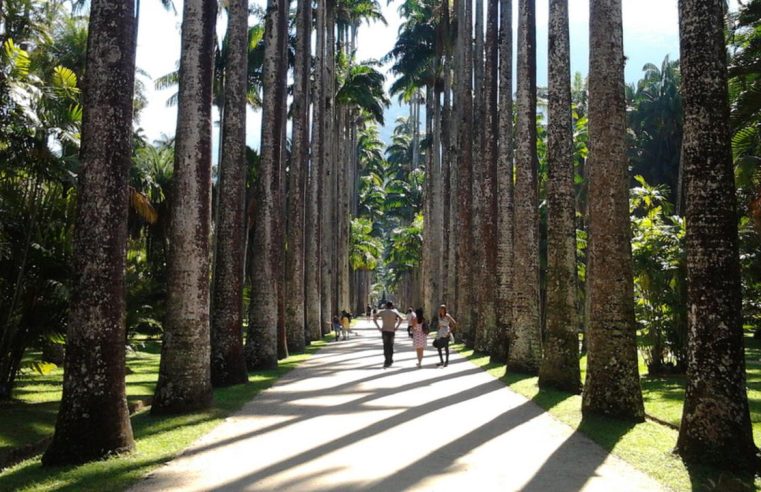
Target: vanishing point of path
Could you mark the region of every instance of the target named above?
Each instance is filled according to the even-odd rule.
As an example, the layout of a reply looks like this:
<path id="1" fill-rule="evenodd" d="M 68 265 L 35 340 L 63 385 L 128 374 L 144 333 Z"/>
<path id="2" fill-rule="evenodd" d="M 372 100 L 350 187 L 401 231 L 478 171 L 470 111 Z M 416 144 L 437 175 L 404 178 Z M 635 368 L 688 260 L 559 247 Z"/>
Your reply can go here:
<path id="1" fill-rule="evenodd" d="M 411 490 L 467 492 L 472 491 L 660 491 L 660 485 L 543 411 L 540 407 L 507 389 L 505 385 L 453 352 L 448 368 L 437 368 L 438 357 L 430 345 L 422 369 L 415 368 L 415 355 L 403 326 L 397 334 L 394 366 L 384 370 L 380 336 L 370 321 L 360 320 L 351 341 L 332 342 L 295 370 L 294 369 L 170 463 L 162 467 L 132 490 L 139 491 L 171 490 L 194 491 L 224 490 L 311 491 L 394 491 Z"/>

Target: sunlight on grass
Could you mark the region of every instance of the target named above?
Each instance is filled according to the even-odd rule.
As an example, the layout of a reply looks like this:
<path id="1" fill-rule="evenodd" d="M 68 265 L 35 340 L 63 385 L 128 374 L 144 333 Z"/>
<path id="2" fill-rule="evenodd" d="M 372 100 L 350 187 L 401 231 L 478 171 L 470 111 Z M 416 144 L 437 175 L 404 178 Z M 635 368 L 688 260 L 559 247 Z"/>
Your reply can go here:
<path id="1" fill-rule="evenodd" d="M 458 343 L 454 348 L 473 363 L 502 381 L 514 391 L 531 400 L 561 421 L 583 433 L 601 446 L 674 490 L 727 490 L 730 485 L 735 490 L 753 490 L 752 479 L 743 480 L 730 474 L 722 474 L 708 468 L 699 467 L 689 471 L 678 456 L 673 453 L 679 431 L 650 420 L 638 425 L 598 416 L 582 420 L 580 396 L 552 390 L 538 390 L 537 377 L 518 374 L 506 374 L 504 365 L 490 363 L 488 356 L 475 353 Z M 666 401 L 662 393 L 646 390 L 643 378 L 643 392 L 646 397 L 646 412 L 672 412 L 675 399 Z M 754 430 L 759 429 L 758 414 L 754 414 Z M 678 403 L 681 418 L 683 391 Z M 583 377 L 587 361 L 582 360 Z M 756 480 L 755 487 L 761 487 L 761 481 Z"/>
<path id="2" fill-rule="evenodd" d="M 248 384 L 218 389 L 214 393 L 215 400 L 213 408 L 207 411 L 182 416 L 166 417 L 153 417 L 146 409 L 131 418 L 137 445 L 136 452 L 129 455 L 92 463 L 77 467 L 43 468 L 36 457 L 0 473 L 0 490 L 42 491 L 63 490 L 89 491 L 122 490 L 146 475 L 155 467 L 170 460 L 194 441 L 211 430 L 233 412 L 239 409 L 259 392 L 273 385 L 276 380 L 300 364 L 325 345 L 324 341 L 312 342 L 305 354 L 298 354 L 281 361 L 277 369 L 250 374 Z M 128 365 L 135 373 L 127 377 L 128 395 L 152 395 L 158 369 L 158 354 L 138 352 L 128 356 Z M 0 446 L 7 446 L 28 436 L 29 429 L 12 437 L 5 407 L 0 407 L 3 418 L 0 424 Z M 44 437 L 52 432 L 55 416 L 54 409 L 51 413 L 52 419 L 36 422 L 34 426 L 41 426 L 37 432 Z M 32 381 L 25 381 L 24 386 L 29 390 L 30 400 L 22 400 L 17 404 L 21 407 L 37 398 Z M 56 401 L 60 396 L 60 392 L 46 391 L 47 396 L 56 395 Z M 57 408 L 57 402 L 47 402 Z"/>

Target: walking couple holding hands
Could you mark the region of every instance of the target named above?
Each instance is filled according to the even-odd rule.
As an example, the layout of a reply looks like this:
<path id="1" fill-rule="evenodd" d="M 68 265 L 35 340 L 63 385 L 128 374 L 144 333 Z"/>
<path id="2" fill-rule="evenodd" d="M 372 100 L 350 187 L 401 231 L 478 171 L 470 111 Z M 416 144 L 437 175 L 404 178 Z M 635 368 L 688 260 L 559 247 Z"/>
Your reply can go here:
<path id="1" fill-rule="evenodd" d="M 432 344 L 438 349 L 440 363 L 436 365 L 447 367 L 449 360 L 449 344 L 451 339 L 452 329 L 456 326 L 456 322 L 452 316 L 448 314 L 446 306 L 441 304 L 436 315 L 430 324 L 424 318 L 422 308 L 418 308 L 413 315 L 408 318 L 413 339 L 413 346 L 416 350 L 417 356 L 417 367 L 422 367 L 423 354 L 427 344 L 428 336 L 431 330 L 436 330 L 436 338 Z M 386 302 L 386 308 L 377 313 L 373 319 L 376 326 L 382 333 L 384 350 L 384 368 L 391 366 L 393 362 L 393 348 L 395 333 L 402 322 L 402 316 L 394 307 L 392 302 Z M 382 320 L 382 325 L 378 325 L 378 318 Z"/>

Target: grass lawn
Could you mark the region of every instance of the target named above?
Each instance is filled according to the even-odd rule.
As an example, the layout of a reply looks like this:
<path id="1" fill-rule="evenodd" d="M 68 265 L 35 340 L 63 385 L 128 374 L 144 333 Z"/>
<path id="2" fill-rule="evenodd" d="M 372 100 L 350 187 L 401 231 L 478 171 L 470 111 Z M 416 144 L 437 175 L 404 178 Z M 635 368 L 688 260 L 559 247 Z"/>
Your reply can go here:
<path id="1" fill-rule="evenodd" d="M 518 374 L 506 374 L 504 365 L 490 363 L 489 358 L 457 344 L 454 348 L 475 364 L 483 368 L 518 393 L 530 399 L 560 420 L 591 438 L 605 449 L 658 480 L 671 489 L 679 491 L 700 490 L 732 491 L 761 490 L 761 480 L 756 480 L 752 477 L 741 477 L 704 467 L 687 468 L 678 456 L 673 453 L 678 434 L 678 430 L 651 420 L 638 424 L 627 423 L 603 417 L 593 417 L 582 420 L 580 396 L 552 390 L 539 391 L 537 377 Z M 679 426 L 684 396 L 684 377 L 650 378 L 646 376 L 641 379 L 646 413 L 661 420 Z M 748 337 L 746 341 L 746 358 L 748 362 L 748 381 L 751 416 L 756 443 L 761 442 L 761 343 Z M 586 360 L 582 359 L 582 381 L 584 376 Z M 646 369 L 641 362 L 640 373 L 645 375 Z"/>
<path id="2" fill-rule="evenodd" d="M 126 456 L 92 463 L 77 467 L 42 468 L 38 456 L 0 473 L 0 490 L 40 491 L 57 490 L 88 491 L 123 490 L 144 476 L 157 466 L 170 460 L 199 437 L 208 432 L 259 392 L 271 386 L 280 377 L 298 365 L 324 345 L 324 341 L 311 343 L 306 352 L 281 361 L 277 369 L 249 375 L 249 384 L 214 390 L 214 407 L 206 411 L 183 416 L 165 417 L 153 417 L 145 409 L 131 418 L 137 446 L 136 452 Z M 62 371 L 57 370 L 45 376 L 24 375 L 20 378 L 14 401 L 0 405 L 0 452 L 48 437 L 52 434 L 61 390 Z M 147 342 L 139 351 L 128 353 L 127 366 L 134 372 L 127 376 L 128 399 L 134 401 L 152 396 L 158 373 L 159 347 L 158 342 Z"/>

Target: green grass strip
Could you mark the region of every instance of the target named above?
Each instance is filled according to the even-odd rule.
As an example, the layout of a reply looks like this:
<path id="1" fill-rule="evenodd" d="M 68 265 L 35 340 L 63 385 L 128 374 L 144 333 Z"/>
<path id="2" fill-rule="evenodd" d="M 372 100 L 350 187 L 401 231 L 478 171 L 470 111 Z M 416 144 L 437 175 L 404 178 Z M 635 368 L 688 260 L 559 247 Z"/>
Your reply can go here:
<path id="1" fill-rule="evenodd" d="M 136 441 L 136 452 L 127 455 L 74 467 L 42 468 L 38 457 L 24 462 L 3 472 L 0 476 L 0 490 L 39 491 L 110 491 L 123 490 L 138 481 L 160 465 L 171 460 L 198 438 L 210 431 L 261 391 L 270 387 L 281 377 L 296 367 L 325 345 L 325 341 L 317 341 L 308 346 L 305 353 L 292 356 L 280 362 L 279 367 L 274 370 L 258 372 L 250 375 L 248 384 L 214 390 L 214 406 L 207 411 L 181 416 L 154 417 L 147 411 L 140 412 L 131 419 Z"/>
<path id="2" fill-rule="evenodd" d="M 538 390 L 537 377 L 519 374 L 506 374 L 505 365 L 490 363 L 488 355 L 476 353 L 457 343 L 453 348 L 470 361 L 504 383 L 513 391 L 531 400 L 559 420 L 585 435 L 609 452 L 654 478 L 670 489 L 678 491 L 703 490 L 740 491 L 761 489 L 761 481 L 754 481 L 754 477 L 741 477 L 731 473 L 722 472 L 706 467 L 687 467 L 673 451 L 679 431 L 649 420 L 638 425 L 600 416 L 595 416 L 582 419 L 580 396 L 554 390 Z"/>

